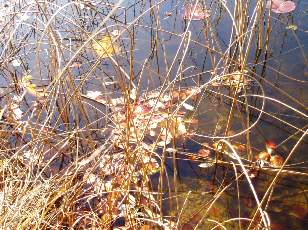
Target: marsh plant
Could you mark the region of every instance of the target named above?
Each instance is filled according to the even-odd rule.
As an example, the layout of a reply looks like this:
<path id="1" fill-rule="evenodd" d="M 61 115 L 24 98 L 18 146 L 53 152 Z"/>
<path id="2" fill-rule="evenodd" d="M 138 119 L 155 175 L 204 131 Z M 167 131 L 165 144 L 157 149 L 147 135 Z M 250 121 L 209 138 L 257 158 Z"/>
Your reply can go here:
<path id="1" fill-rule="evenodd" d="M 234 229 L 270 229 L 285 224 L 277 215 L 286 215 L 293 227 L 307 224 L 307 155 L 303 152 L 307 145 L 307 103 L 307 61 L 304 41 L 307 31 L 301 24 L 296 25 L 306 5 L 297 1 L 272 0 L 194 1 L 149 0 L 107 1 L 94 0 L 80 1 L 58 0 L 43 1 L 29 0 L 0 1 L 0 173 L 0 224 L 3 229 Z M 287 53 L 295 57 L 298 75 L 287 71 L 289 62 L 279 65 L 277 59 Z M 285 87 L 281 82 L 295 85 L 295 90 Z M 301 182 L 286 183 L 296 176 Z M 283 204 L 288 197 L 293 197 L 293 203 Z M 283 186 L 290 186 L 287 193 Z"/>

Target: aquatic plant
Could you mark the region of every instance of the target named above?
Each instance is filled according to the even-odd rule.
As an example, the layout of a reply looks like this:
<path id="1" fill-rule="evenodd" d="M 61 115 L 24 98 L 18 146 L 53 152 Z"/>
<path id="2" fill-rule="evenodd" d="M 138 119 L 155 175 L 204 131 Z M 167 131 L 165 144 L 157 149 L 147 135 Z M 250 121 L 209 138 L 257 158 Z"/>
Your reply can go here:
<path id="1" fill-rule="evenodd" d="M 288 13 L 294 11 L 296 7 L 295 3 L 293 1 L 275 0 L 269 0 L 268 2 L 267 0 L 266 8 L 271 9 L 273 12 L 278 13 Z"/>

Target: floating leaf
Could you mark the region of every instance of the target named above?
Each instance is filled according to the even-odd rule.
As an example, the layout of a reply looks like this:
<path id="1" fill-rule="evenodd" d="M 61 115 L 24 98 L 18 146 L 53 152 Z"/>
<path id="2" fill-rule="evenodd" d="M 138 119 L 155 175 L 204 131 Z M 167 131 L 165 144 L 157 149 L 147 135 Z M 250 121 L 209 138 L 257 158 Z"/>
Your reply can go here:
<path id="1" fill-rule="evenodd" d="M 258 175 L 258 170 L 252 169 L 251 168 L 248 172 L 248 176 L 252 179 L 257 177 Z"/>
<path id="2" fill-rule="evenodd" d="M 209 163 L 205 162 L 198 165 L 198 166 L 202 168 L 209 168 L 213 166 L 213 163 Z"/>
<path id="3" fill-rule="evenodd" d="M 242 71 L 235 71 L 229 74 L 228 74 L 221 76 L 216 76 L 214 81 L 211 82 L 211 85 L 216 87 L 219 86 L 227 86 L 236 89 L 236 92 L 239 93 L 248 83 L 247 77 L 244 75 L 248 73 L 247 72 L 246 70 Z"/>
<path id="4" fill-rule="evenodd" d="M 270 154 L 268 152 L 264 151 L 261 152 L 255 156 L 256 160 L 260 160 L 269 161 L 270 157 Z"/>
<path id="5" fill-rule="evenodd" d="M 237 151 L 241 152 L 245 152 L 246 150 L 246 145 L 244 144 L 239 143 L 236 143 L 232 144 L 233 148 Z"/>
<path id="6" fill-rule="evenodd" d="M 172 12 L 168 11 L 166 11 L 165 14 L 166 17 L 168 17 L 172 16 Z"/>
<path id="7" fill-rule="evenodd" d="M 132 89 L 131 89 L 130 93 L 130 97 L 132 100 L 136 100 L 137 96 L 137 92 L 135 88 L 134 88 Z"/>
<path id="8" fill-rule="evenodd" d="M 209 149 L 203 148 L 202 148 L 197 152 L 199 153 L 197 153 L 199 157 L 208 158 L 209 157 L 211 153 Z"/>
<path id="9" fill-rule="evenodd" d="M 48 95 L 42 91 L 44 90 L 41 89 L 38 89 L 38 88 L 35 84 L 31 83 L 32 76 L 30 75 L 26 75 L 22 78 L 21 83 L 22 81 L 22 85 L 26 90 L 27 92 L 33 96 L 40 97 L 44 97 Z"/>
<path id="10" fill-rule="evenodd" d="M 178 151 L 174 148 L 168 148 L 167 147 L 166 152 L 174 153 Z"/>
<path id="11" fill-rule="evenodd" d="M 112 36 L 106 35 L 100 40 L 93 43 L 92 47 L 98 55 L 102 58 L 106 58 L 111 56 L 115 54 L 120 52 L 120 48 L 113 40 Z"/>
<path id="12" fill-rule="evenodd" d="M 91 173 L 88 178 L 87 181 L 88 184 L 90 184 L 94 183 L 97 179 L 96 175 L 92 173 Z"/>
<path id="13" fill-rule="evenodd" d="M 15 120 L 20 120 L 22 118 L 23 112 L 19 107 L 17 104 L 13 104 L 12 106 L 13 116 Z"/>
<path id="14" fill-rule="evenodd" d="M 198 119 L 187 119 L 189 120 L 184 120 L 185 123 L 193 125 L 197 125 L 199 123 Z"/>
<path id="15" fill-rule="evenodd" d="M 74 62 L 68 67 L 73 68 L 80 68 L 82 64 L 79 62 Z"/>
<path id="16" fill-rule="evenodd" d="M 162 134 L 164 135 L 166 131 L 166 127 L 167 128 L 167 132 L 170 136 L 175 138 L 179 136 L 187 133 L 187 131 L 184 123 L 182 118 L 180 117 L 176 117 L 178 118 L 171 119 L 168 121 L 164 121 L 160 124 L 163 129 L 162 130 Z"/>
<path id="17" fill-rule="evenodd" d="M 23 100 L 24 96 L 25 95 L 14 95 L 12 98 L 13 101 L 17 103 L 19 103 Z"/>
<path id="18" fill-rule="evenodd" d="M 183 17 L 184 19 L 193 20 L 200 20 L 208 18 L 210 15 L 208 10 L 204 8 L 201 4 L 197 4 L 196 6 L 196 8 L 194 4 L 186 4 L 184 7 L 184 13 Z M 195 7 L 195 11 L 194 12 L 194 7 Z"/>
<path id="19" fill-rule="evenodd" d="M 28 84 L 26 87 L 27 92 L 32 95 L 35 96 L 37 95 L 36 89 L 36 85 L 34 84 Z"/>
<path id="20" fill-rule="evenodd" d="M 120 35 L 120 31 L 118 30 L 113 30 L 110 34 L 115 37 L 116 36 Z"/>
<path id="21" fill-rule="evenodd" d="M 21 80 L 23 84 L 24 83 L 28 83 L 32 80 L 32 76 L 28 74 L 28 75 L 23 76 Z"/>
<path id="22" fill-rule="evenodd" d="M 298 29 L 297 25 L 293 24 L 288 24 L 290 25 L 286 26 L 286 29 L 293 30 L 294 30 L 294 31 Z"/>
<path id="23" fill-rule="evenodd" d="M 12 61 L 12 65 L 15 67 L 19 67 L 21 65 L 21 61 L 17 59 L 15 59 Z"/>
<path id="24" fill-rule="evenodd" d="M 185 126 L 181 121 L 178 125 L 178 126 L 177 130 L 179 135 L 183 135 L 183 134 L 187 133 L 187 131 Z"/>
<path id="25" fill-rule="evenodd" d="M 186 103 L 183 103 L 183 107 L 188 110 L 193 111 L 194 109 L 194 107 Z"/>
<path id="26" fill-rule="evenodd" d="M 98 98 L 98 97 L 102 95 L 103 94 L 99 91 L 87 91 L 86 97 L 87 96 L 90 98 L 94 100 Z"/>
<path id="27" fill-rule="evenodd" d="M 271 156 L 270 161 L 271 165 L 276 168 L 280 168 L 283 164 L 284 160 L 281 156 L 277 155 L 273 155 L 275 156 Z"/>
<path id="28" fill-rule="evenodd" d="M 117 84 L 117 81 L 113 81 L 109 82 L 104 82 L 104 85 L 107 86 Z"/>
<path id="29" fill-rule="evenodd" d="M 266 143 L 266 148 L 268 153 L 271 154 L 277 147 L 275 143 L 271 140 L 267 140 Z"/>
<path id="30" fill-rule="evenodd" d="M 4 113 L 7 107 L 6 105 L 4 108 L 1 108 L 0 113 L 0 121 L 1 121 Z"/>
<path id="31" fill-rule="evenodd" d="M 150 130 L 150 134 L 149 132 L 150 136 L 155 136 L 156 134 L 157 133 L 153 130 Z"/>
<path id="32" fill-rule="evenodd" d="M 268 0 L 266 6 L 266 8 L 270 9 L 270 7 L 272 11 L 276 13 L 288 13 L 294 11 L 296 7 L 295 3 L 291 1 L 276 0 Z M 270 2 L 272 1 L 272 3 Z"/>

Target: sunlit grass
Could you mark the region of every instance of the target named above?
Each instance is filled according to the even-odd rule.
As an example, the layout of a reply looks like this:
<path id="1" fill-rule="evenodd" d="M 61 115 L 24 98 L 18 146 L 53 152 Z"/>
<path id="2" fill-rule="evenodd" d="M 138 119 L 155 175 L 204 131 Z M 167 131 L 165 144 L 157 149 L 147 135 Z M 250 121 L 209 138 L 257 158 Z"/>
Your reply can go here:
<path id="1" fill-rule="evenodd" d="M 305 159 L 289 162 L 304 143 L 308 125 L 301 126 L 307 119 L 305 101 L 278 86 L 265 73 L 270 58 L 272 13 L 263 1 L 216 1 L 211 3 L 203 1 L 185 2 L 158 1 L 124 2 L 110 3 L 91 1 L 82 2 L 74 1 L 33 2 L 24 0 L 2 4 L 3 12 L 0 16 L 1 32 L 0 61 L 1 69 L 0 152 L 0 222 L 1 228 L 23 229 L 60 228 L 108 229 L 123 226 L 127 229 L 143 229 L 236 228 L 240 229 L 271 228 L 272 218 L 268 210 L 280 177 L 295 176 L 307 179 Z M 180 162 L 199 165 L 198 170 L 207 173 L 201 185 L 206 187 L 203 192 L 193 191 L 182 184 Z M 273 137 L 260 128 L 260 124 L 268 120 L 278 126 L 287 126 L 288 136 L 269 151 L 265 141 Z M 274 112 L 275 105 L 295 116 L 301 123 L 294 122 Z M 230 190 L 233 196 L 227 201 L 235 205 L 236 216 L 229 214 L 222 201 L 230 195 Z M 227 21 L 229 25 L 227 38 L 220 38 L 220 26 Z M 306 80 L 298 80 L 274 68 L 277 73 L 291 81 L 307 84 Z M 255 180 L 261 174 L 266 176 L 267 188 L 261 187 Z M 252 207 L 245 207 L 242 197 L 250 194 Z M 306 60 L 304 50 L 294 32 L 300 55 Z M 287 150 L 283 145 L 293 139 Z M 278 94 L 267 94 L 269 88 Z"/>

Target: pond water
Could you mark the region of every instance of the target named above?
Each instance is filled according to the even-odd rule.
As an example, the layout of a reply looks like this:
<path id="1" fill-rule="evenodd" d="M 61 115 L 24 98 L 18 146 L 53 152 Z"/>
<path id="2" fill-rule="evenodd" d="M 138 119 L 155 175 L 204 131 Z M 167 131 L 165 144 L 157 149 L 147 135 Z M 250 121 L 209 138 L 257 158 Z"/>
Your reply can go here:
<path id="1" fill-rule="evenodd" d="M 2 31 L 0 83 L 4 93 L 6 88 L 19 81 L 27 74 L 32 75 L 32 82 L 38 87 L 49 87 L 55 81 L 65 82 L 65 86 L 60 86 L 59 91 L 65 97 L 74 92 L 68 88 L 71 83 L 85 96 L 90 91 L 98 91 L 113 98 L 123 97 L 124 87 L 132 88 L 135 83 L 139 95 L 152 91 L 182 91 L 195 87 L 202 89 L 197 98 L 186 101 L 195 108 L 185 113 L 185 118 L 197 120 L 197 124 L 186 124 L 188 138 L 176 137 L 167 147 L 177 149 L 176 160 L 161 148 L 156 152 L 166 156 L 166 177 L 163 184 L 163 213 L 167 216 L 180 217 L 184 229 L 212 229 L 220 222 L 228 229 L 246 229 L 249 223 L 248 218 L 253 218 L 257 204 L 244 175 L 235 181 L 235 175 L 240 175 L 242 171 L 236 159 L 226 155 L 221 158 L 218 164 L 213 164 L 216 152 L 213 144 L 222 138 L 237 146 L 243 146 L 240 156 L 245 165 L 258 168 L 255 157 L 259 152 L 265 150 L 265 142 L 270 139 L 277 144 L 276 154 L 286 159 L 307 128 L 308 82 L 308 1 L 295 0 L 296 8 L 293 12 L 279 14 L 272 12 L 270 16 L 270 30 L 267 29 L 269 9 L 263 9 L 253 26 L 256 1 L 244 1 L 248 5 L 237 6 L 249 15 L 243 24 L 236 24 L 238 30 L 245 28 L 237 40 L 234 26 L 229 13 L 233 14 L 235 1 L 201 1 L 202 11 L 208 14 L 200 20 L 189 20 L 182 18 L 191 2 L 174 0 L 156 1 L 139 1 L 125 0 L 105 23 L 104 19 L 111 11 L 117 1 L 51 1 L 43 5 L 48 8 L 46 16 L 30 1 L 0 1 L 5 16 L 16 14 L 10 21 L 1 20 Z M 270 220 L 272 229 L 306 229 L 308 225 L 308 202 L 307 198 L 308 184 L 308 139 L 304 136 L 263 204 Z M 266 163 L 251 180 L 260 201 L 279 170 Z M 121 50 L 105 58 L 99 58 L 94 50 L 90 36 L 98 40 L 113 33 Z M 91 122 L 90 128 L 99 130 L 106 127 L 108 119 L 99 120 L 100 111 L 107 112 L 105 106 L 89 103 L 84 105 Z M 59 122 L 59 111 L 54 113 L 50 126 L 55 125 L 59 132 L 76 126 L 75 119 L 83 113 L 78 110 Z M 226 85 L 224 76 L 239 76 L 240 67 L 247 77 L 243 89 L 235 90 Z M 22 108 L 26 110 L 35 99 L 34 95 L 26 95 Z M 153 190 L 157 190 L 161 175 L 157 173 L 151 176 Z M 97 132 L 91 136 L 98 141 L 104 142 L 105 133 Z M 198 158 L 198 150 L 207 146 L 208 156 Z M 208 84 L 216 76 L 222 76 L 215 84 Z M 81 128 L 87 123 L 81 118 L 77 126 Z M 208 162 L 208 167 L 202 169 L 198 164 Z M 20 64 L 14 65 L 13 60 L 18 60 Z M 235 94 L 238 102 L 232 102 Z M 55 59 L 56 52 L 62 55 Z M 240 21 L 240 15 L 234 21 Z M 59 72 L 65 68 L 64 74 Z"/>

